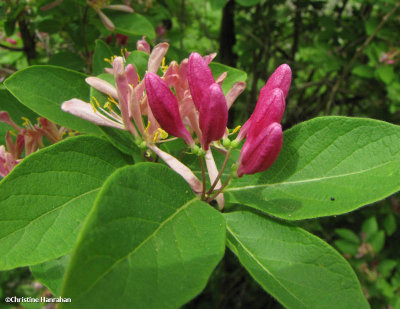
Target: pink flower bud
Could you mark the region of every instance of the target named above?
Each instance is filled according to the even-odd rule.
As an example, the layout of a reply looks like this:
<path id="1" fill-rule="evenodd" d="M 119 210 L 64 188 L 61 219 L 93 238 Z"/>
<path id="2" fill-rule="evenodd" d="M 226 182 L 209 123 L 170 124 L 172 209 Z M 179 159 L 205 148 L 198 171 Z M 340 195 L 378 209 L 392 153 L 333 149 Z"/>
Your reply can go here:
<path id="1" fill-rule="evenodd" d="M 253 113 L 250 118 L 250 124 L 248 129 L 247 138 L 253 138 L 258 135 L 260 131 L 264 128 L 268 127 L 273 122 L 280 123 L 282 119 L 284 113 L 285 107 L 285 102 L 283 90 L 276 88 L 268 92 L 261 92 L 255 109 Z"/>
<path id="2" fill-rule="evenodd" d="M 272 165 L 277 158 L 281 149 L 283 141 L 283 135 L 281 125 L 278 123 L 273 123 L 262 129 L 257 136 L 251 139 L 247 139 L 241 151 L 239 159 L 240 164 L 237 173 L 240 178 L 245 174 L 253 174 L 264 171 Z"/>
<path id="3" fill-rule="evenodd" d="M 261 96 L 263 92 L 268 92 L 273 89 L 275 88 L 279 88 L 283 91 L 284 95 L 285 99 L 286 98 L 291 84 L 292 74 L 290 67 L 286 64 L 281 64 L 274 72 L 271 76 L 270 76 L 265 85 L 261 90 L 260 95 Z"/>
<path id="4" fill-rule="evenodd" d="M 189 58 L 187 70 L 188 80 L 189 86 L 193 101 L 197 109 L 200 111 L 200 106 L 204 104 L 204 100 L 208 98 L 208 94 L 206 90 L 213 84 L 215 83 L 211 70 L 206 62 L 200 54 L 196 53 L 192 53 Z"/>
<path id="5" fill-rule="evenodd" d="M 179 107 L 177 99 L 168 86 L 159 76 L 154 73 L 148 72 L 145 76 L 145 82 L 148 100 L 152 113 L 163 129 L 170 134 L 174 136 L 183 138 L 188 145 L 193 144 L 193 139 L 183 123 L 179 111 Z"/>
<path id="6" fill-rule="evenodd" d="M 276 88 L 271 91 L 267 92 L 260 92 L 260 95 L 254 111 L 250 117 L 245 123 L 242 127 L 238 135 L 237 140 L 240 141 L 246 137 L 251 139 L 255 136 L 257 136 L 261 129 L 267 127 L 274 122 L 280 123 L 284 113 L 285 105 L 284 94 L 282 90 L 278 88 Z"/>
<path id="7" fill-rule="evenodd" d="M 225 97 L 221 87 L 218 83 L 214 83 L 204 92 L 210 96 L 207 99 L 207 103 L 200 106 L 199 117 L 199 125 L 202 132 L 202 145 L 205 150 L 208 150 L 209 143 L 213 141 L 218 140 L 222 138 L 225 132 L 227 124 L 228 116 L 228 110 Z"/>

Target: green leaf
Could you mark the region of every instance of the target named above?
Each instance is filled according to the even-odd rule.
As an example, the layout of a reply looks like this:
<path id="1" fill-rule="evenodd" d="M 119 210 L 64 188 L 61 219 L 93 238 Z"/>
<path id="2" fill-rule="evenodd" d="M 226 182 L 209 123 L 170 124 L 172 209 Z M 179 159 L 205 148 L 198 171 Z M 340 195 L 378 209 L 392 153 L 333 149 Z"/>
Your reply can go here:
<path id="1" fill-rule="evenodd" d="M 261 286 L 287 308 L 303 309 L 369 308 L 356 276 L 344 258 L 330 246 L 315 236 L 297 227 L 290 226 L 261 215 L 246 211 L 224 214 L 227 224 L 227 240 L 228 246 L 238 257 L 241 263 Z"/>
<path id="2" fill-rule="evenodd" d="M 243 6 L 252 6 L 256 5 L 261 1 L 259 0 L 235 0 L 237 3 Z"/>
<path id="3" fill-rule="evenodd" d="M 364 239 L 367 241 L 375 234 L 378 232 L 378 224 L 377 220 L 375 216 L 372 216 L 363 222 L 361 229 L 361 233 L 364 235 Z"/>
<path id="4" fill-rule="evenodd" d="M 109 67 L 110 67 L 110 64 L 109 64 L 104 60 L 105 58 L 110 59 L 113 55 L 113 53 L 110 48 L 104 41 L 100 40 L 96 40 L 95 43 L 95 49 L 93 57 L 93 73 L 94 75 L 98 75 L 104 73 L 104 68 Z"/>
<path id="5" fill-rule="evenodd" d="M 151 23 L 147 19 L 147 18 L 142 15 L 135 13 L 120 13 L 108 11 L 107 16 L 111 19 L 114 24 L 115 28 L 115 32 L 130 36 L 138 35 L 142 36 L 146 36 L 150 40 L 155 39 L 155 32 L 154 28 Z"/>
<path id="6" fill-rule="evenodd" d="M 83 132 L 99 134 L 100 130 L 97 126 L 87 121 L 62 111 L 60 106 L 63 102 L 73 98 L 81 99 L 85 101 L 89 101 L 89 87 L 86 83 L 84 74 L 64 68 L 51 66 L 31 66 L 14 74 L 5 81 L 5 86 L 20 102 L 40 115 L 60 125 Z"/>
<path id="7" fill-rule="evenodd" d="M 0 109 L 8 112 L 11 118 L 17 125 L 21 125 L 24 121 L 20 118 L 24 117 L 28 118 L 32 123 L 36 123 L 36 119 L 38 118 L 38 115 L 19 102 L 7 89 L 1 87 L 0 92 Z"/>
<path id="8" fill-rule="evenodd" d="M 71 250 L 75 242 L 83 221 L 91 208 L 97 194 L 106 178 L 119 167 L 127 164 L 128 159 L 105 140 L 91 136 L 80 136 L 67 139 L 52 146 L 43 149 L 29 156 L 16 166 L 13 171 L 0 182 L 0 269 L 11 269 L 17 267 L 41 263 L 66 254 Z"/>
<path id="9" fill-rule="evenodd" d="M 227 199 L 231 202 L 244 204 L 258 209 L 274 216 L 291 220 L 311 218 L 347 213 L 360 207 L 377 201 L 400 190 L 400 127 L 376 120 L 341 117 L 321 117 L 299 124 L 284 133 L 283 147 L 277 160 L 270 169 L 262 173 L 242 177 L 233 181 L 229 188 L 225 189 Z"/>
<path id="10" fill-rule="evenodd" d="M 376 254 L 380 252 L 383 249 L 385 241 L 385 235 L 384 231 L 378 231 L 378 232 L 371 236 L 368 242 L 370 243 L 373 249 L 373 252 Z"/>
<path id="11" fill-rule="evenodd" d="M 203 290 L 211 273 L 224 254 L 225 242 L 225 224 L 222 215 L 211 207 L 197 198 L 184 180 L 169 168 L 160 164 L 140 163 L 133 166 L 120 169 L 107 180 L 98 196 L 95 206 L 86 223 L 71 259 L 62 290 L 63 297 L 69 297 L 74 300 L 64 308 L 178 308 Z"/>
<path id="12" fill-rule="evenodd" d="M 44 285 L 51 291 L 53 295 L 58 296 L 60 295 L 60 290 L 63 278 L 68 264 L 70 259 L 70 255 L 66 255 L 57 259 L 46 262 L 36 265 L 29 267 L 33 275 L 38 281 Z"/>
<path id="13" fill-rule="evenodd" d="M 49 59 L 48 64 L 51 65 L 63 67 L 69 69 L 78 71 L 82 71 L 85 68 L 86 64 L 84 60 L 78 55 L 76 53 L 68 52 L 61 52 L 54 55 Z"/>
<path id="14" fill-rule="evenodd" d="M 357 245 L 352 242 L 345 240 L 340 240 L 342 239 L 334 241 L 334 245 L 338 248 L 338 250 L 344 254 L 349 254 L 353 256 L 357 254 L 358 252 L 358 245 Z"/>
<path id="15" fill-rule="evenodd" d="M 359 244 L 360 242 L 360 240 L 358 236 L 352 231 L 348 229 L 342 228 L 337 228 L 339 229 L 335 229 L 335 233 L 341 237 L 341 238 L 346 240 L 350 242 L 355 244 Z"/>
<path id="16" fill-rule="evenodd" d="M 126 61 L 126 64 L 130 64 L 134 65 L 140 77 L 143 79 L 148 66 L 149 53 L 148 55 L 147 53 L 140 51 L 132 51 L 128 57 Z"/>
<path id="17" fill-rule="evenodd" d="M 375 72 L 377 77 L 381 80 L 386 84 L 390 84 L 396 76 L 396 74 L 393 67 L 388 65 L 383 65 L 385 66 L 380 66 Z"/>
<path id="18" fill-rule="evenodd" d="M 374 76 L 374 69 L 371 67 L 367 65 L 361 65 L 354 67 L 352 70 L 352 74 L 354 74 L 354 75 L 366 78 L 373 78 Z"/>
<path id="19" fill-rule="evenodd" d="M 211 62 L 210 65 L 209 65 L 213 73 L 213 75 L 215 79 L 219 77 L 222 73 L 227 72 L 227 76 L 221 85 L 224 93 L 225 95 L 233 85 L 235 83 L 239 81 L 245 82 L 247 78 L 247 74 L 243 71 L 234 68 L 218 63 Z"/>
<path id="20" fill-rule="evenodd" d="M 225 6 L 228 1 L 229 0 L 210 0 L 211 7 L 213 10 L 217 10 L 221 9 Z"/>
<path id="21" fill-rule="evenodd" d="M 397 227 L 396 219 L 394 215 L 392 214 L 388 214 L 385 218 L 383 224 L 383 226 L 388 236 L 391 236 L 396 231 Z"/>

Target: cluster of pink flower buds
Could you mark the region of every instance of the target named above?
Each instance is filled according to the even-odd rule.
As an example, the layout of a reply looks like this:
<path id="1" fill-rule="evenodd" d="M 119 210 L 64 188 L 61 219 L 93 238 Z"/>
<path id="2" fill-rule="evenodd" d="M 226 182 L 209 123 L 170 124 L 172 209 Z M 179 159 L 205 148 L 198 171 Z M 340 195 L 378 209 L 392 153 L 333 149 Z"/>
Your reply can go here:
<path id="1" fill-rule="evenodd" d="M 261 89 L 259 98 L 254 111 L 250 118 L 244 125 L 238 135 L 237 141 L 241 141 L 246 136 L 246 141 L 240 153 L 238 175 L 240 177 L 244 174 L 252 174 L 266 170 L 271 166 L 278 156 L 282 146 L 283 135 L 280 123 L 285 109 L 285 99 L 288 93 L 291 82 L 291 69 L 287 64 L 281 64 L 268 80 L 265 86 Z"/>

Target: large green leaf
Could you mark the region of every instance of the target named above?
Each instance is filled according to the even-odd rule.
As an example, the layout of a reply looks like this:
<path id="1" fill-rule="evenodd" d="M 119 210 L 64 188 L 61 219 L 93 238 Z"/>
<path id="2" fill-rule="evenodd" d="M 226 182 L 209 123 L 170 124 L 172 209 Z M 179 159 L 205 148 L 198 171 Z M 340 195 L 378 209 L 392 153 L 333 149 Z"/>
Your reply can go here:
<path id="1" fill-rule="evenodd" d="M 121 13 L 113 11 L 109 11 L 107 14 L 115 25 L 115 32 L 130 36 L 138 35 L 142 36 L 146 36 L 150 40 L 155 39 L 155 32 L 154 28 L 151 23 L 147 19 L 147 18 L 142 15 L 135 13 Z"/>
<path id="2" fill-rule="evenodd" d="M 282 150 L 277 160 L 271 168 L 265 172 L 236 179 L 226 191 L 230 201 L 244 204 L 261 210 L 271 215 L 290 220 L 310 218 L 346 213 L 367 204 L 372 203 L 394 193 L 400 189 L 400 127 L 376 120 L 340 117 L 320 117 L 300 124 L 285 132 Z"/>
<path id="3" fill-rule="evenodd" d="M 64 68 L 45 65 L 47 66 L 31 66 L 14 74 L 5 81 L 5 84 L 8 89 L 20 102 L 40 115 L 60 125 L 83 132 L 99 134 L 100 130 L 97 126 L 87 121 L 62 111 L 60 106 L 63 102 L 73 98 L 78 98 L 88 102 L 89 98 L 89 87 L 86 83 L 84 74 Z"/>
<path id="4" fill-rule="evenodd" d="M 36 265 L 31 266 L 30 269 L 34 277 L 51 291 L 53 295 L 58 296 L 60 295 L 60 291 L 64 275 L 68 264 L 70 259 L 70 255 L 66 255 L 57 259 L 46 262 Z"/>
<path id="5" fill-rule="evenodd" d="M 267 217 L 247 211 L 240 211 L 226 214 L 228 247 L 237 255 L 241 263 L 261 286 L 287 308 L 302 309 L 337 309 L 369 308 L 356 276 L 352 269 L 344 258 L 330 246 L 315 236 L 299 228 L 290 226 Z"/>
<path id="6" fill-rule="evenodd" d="M 176 173 L 161 164 L 139 163 L 134 166 L 121 169 L 116 172 L 107 180 L 98 196 L 96 203 L 83 230 L 67 271 L 62 293 L 63 297 L 69 297 L 74 300 L 65 308 L 177 308 L 198 294 L 204 288 L 211 273 L 223 255 L 225 244 L 225 223 L 221 214 L 195 196 L 185 181 Z"/>
<path id="7" fill-rule="evenodd" d="M 7 176 L 0 183 L 0 269 L 7 269 L 44 262 L 66 254 L 72 249 L 83 221 L 91 208 L 94 200 L 103 183 L 108 176 L 118 168 L 128 163 L 127 159 L 107 141 L 93 136 L 82 136 L 71 138 L 39 151 L 27 157 Z"/>
<path id="8" fill-rule="evenodd" d="M 218 78 L 222 73 L 227 72 L 227 76 L 223 82 L 222 87 L 224 94 L 226 94 L 233 85 L 235 83 L 240 81 L 242 82 L 246 81 L 247 77 L 247 74 L 243 71 L 218 63 L 212 62 L 211 64 L 210 62 L 210 67 L 213 73 L 214 78 Z"/>

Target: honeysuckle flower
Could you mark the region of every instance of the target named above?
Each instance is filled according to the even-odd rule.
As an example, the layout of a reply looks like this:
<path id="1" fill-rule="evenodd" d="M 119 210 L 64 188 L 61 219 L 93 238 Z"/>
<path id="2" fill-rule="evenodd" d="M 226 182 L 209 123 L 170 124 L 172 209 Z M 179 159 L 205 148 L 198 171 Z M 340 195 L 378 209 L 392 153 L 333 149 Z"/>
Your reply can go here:
<path id="1" fill-rule="evenodd" d="M 110 4 L 111 0 L 87 0 L 87 4 L 93 8 L 98 14 L 103 24 L 108 30 L 113 31 L 114 31 L 115 27 L 113 23 L 113 22 L 100 10 L 105 8 L 108 9 L 116 10 L 131 13 L 133 12 L 133 8 L 127 5 L 112 5 Z"/>
<path id="2" fill-rule="evenodd" d="M 184 125 L 180 116 L 178 102 L 175 96 L 164 81 L 160 77 L 154 73 L 148 72 L 145 77 L 145 81 L 148 100 L 152 113 L 165 131 L 174 136 L 183 138 L 188 145 L 193 145 L 194 142 L 189 132 Z"/>
<path id="3" fill-rule="evenodd" d="M 253 174 L 264 171 L 272 165 L 277 158 L 282 147 L 283 139 L 282 126 L 278 123 L 274 122 L 267 127 L 265 127 L 260 131 L 257 136 L 251 139 L 247 139 L 242 148 L 239 158 L 240 163 L 237 172 L 238 176 L 241 177 L 245 174 Z"/>

